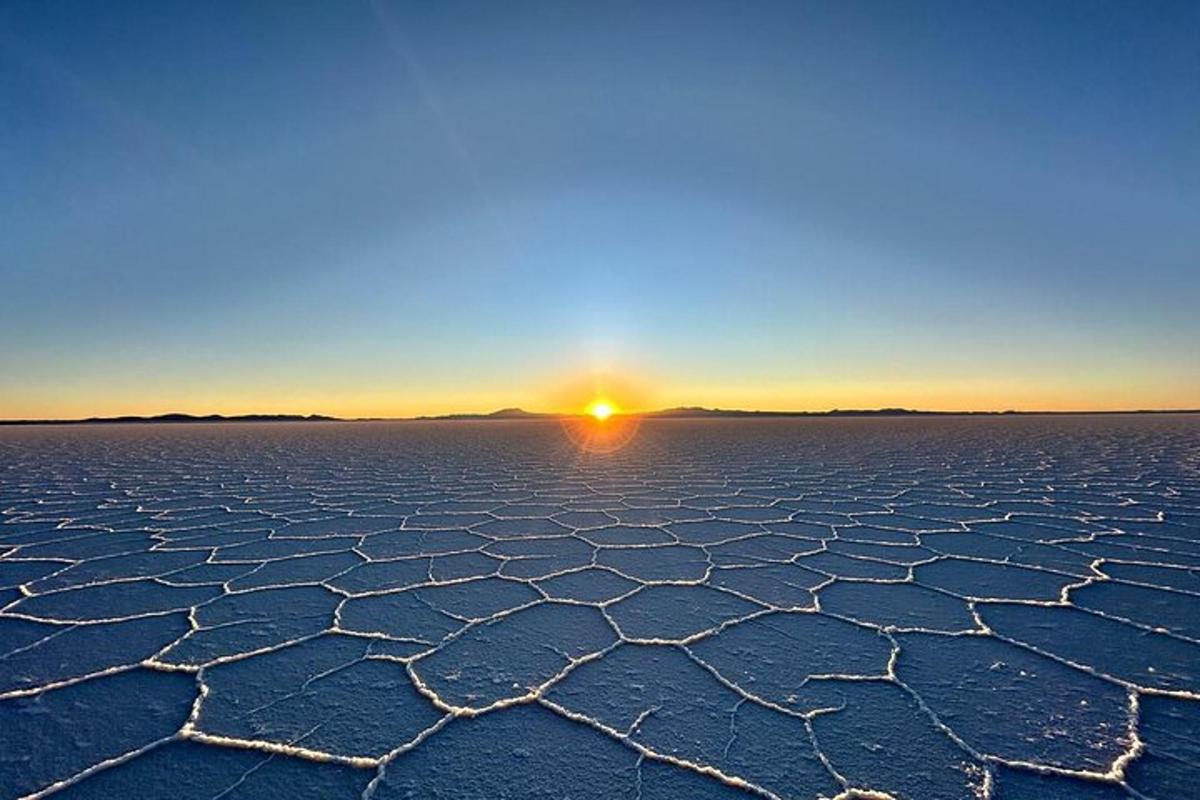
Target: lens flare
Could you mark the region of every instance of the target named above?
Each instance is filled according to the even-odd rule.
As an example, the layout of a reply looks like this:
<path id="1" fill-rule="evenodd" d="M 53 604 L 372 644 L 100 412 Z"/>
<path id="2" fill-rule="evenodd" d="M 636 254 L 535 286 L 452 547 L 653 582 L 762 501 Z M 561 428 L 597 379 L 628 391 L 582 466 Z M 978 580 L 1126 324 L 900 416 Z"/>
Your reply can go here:
<path id="1" fill-rule="evenodd" d="M 615 413 L 615 409 L 612 403 L 606 400 L 598 399 L 590 403 L 586 410 L 588 414 L 598 421 L 602 422 L 606 420 Z"/>
<path id="2" fill-rule="evenodd" d="M 628 445 L 636 433 L 640 423 L 639 416 L 621 413 L 618 405 L 613 401 L 605 397 L 597 397 L 587 404 L 582 415 L 561 418 L 562 424 L 567 437 L 582 451 L 593 453 L 611 453 Z"/>

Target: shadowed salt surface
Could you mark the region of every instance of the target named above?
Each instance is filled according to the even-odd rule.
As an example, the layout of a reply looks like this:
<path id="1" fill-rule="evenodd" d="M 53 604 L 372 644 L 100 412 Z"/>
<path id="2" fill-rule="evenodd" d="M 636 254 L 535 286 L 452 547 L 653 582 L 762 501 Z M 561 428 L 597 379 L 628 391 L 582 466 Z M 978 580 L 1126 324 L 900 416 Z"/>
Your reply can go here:
<path id="1" fill-rule="evenodd" d="M 843 797 L 1028 800 L 1197 797 L 1200 775 L 1200 418 L 1102 417 L 645 421 L 628 447 L 610 454 L 579 453 L 555 422 L 124 426 L 0 430 L 0 797 L 147 798 L 628 798 L 632 800 Z"/>

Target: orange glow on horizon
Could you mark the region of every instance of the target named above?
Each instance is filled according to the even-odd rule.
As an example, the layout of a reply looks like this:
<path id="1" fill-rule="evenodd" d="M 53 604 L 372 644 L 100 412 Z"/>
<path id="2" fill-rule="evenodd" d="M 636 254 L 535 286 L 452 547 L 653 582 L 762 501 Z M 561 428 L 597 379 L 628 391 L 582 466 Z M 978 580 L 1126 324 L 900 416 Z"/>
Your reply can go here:
<path id="1" fill-rule="evenodd" d="M 595 415 L 592 410 L 605 405 L 609 408 L 608 417 L 660 409 L 664 398 L 660 396 L 657 384 L 638 376 L 638 370 L 622 367 L 574 373 L 567 376 L 547 376 L 540 386 L 531 386 L 532 393 L 538 396 L 532 401 L 538 409 L 556 413 Z"/>
<path id="2" fill-rule="evenodd" d="M 650 381 L 648 369 L 623 367 L 619 370 L 578 373 L 572 378 L 534 377 L 519 381 L 476 378 L 414 384 L 355 374 L 339 375 L 336 381 L 322 383 L 299 378 L 261 384 L 242 375 L 227 375 L 218 380 L 187 379 L 176 382 L 122 375 L 98 388 L 82 377 L 61 384 L 25 388 L 0 386 L 0 419 L 76 419 L 93 416 L 150 415 L 173 412 L 196 414 L 322 414 L 346 418 L 400 418 L 461 413 L 484 413 L 517 406 L 527 411 L 586 416 L 594 426 L 598 420 L 590 407 L 602 401 L 612 409 L 605 423 L 610 426 L 629 415 L 681 406 L 758 410 L 823 411 L 832 409 L 897 407 L 945 411 L 1102 411 L 1200 408 L 1200 378 L 1181 374 L 1168 381 L 1119 381 L 1099 372 L 1086 381 L 1056 376 L 882 376 L 869 378 L 804 376 L 772 380 L 728 379 L 712 375 L 698 381 L 688 374 L 664 373 Z"/>

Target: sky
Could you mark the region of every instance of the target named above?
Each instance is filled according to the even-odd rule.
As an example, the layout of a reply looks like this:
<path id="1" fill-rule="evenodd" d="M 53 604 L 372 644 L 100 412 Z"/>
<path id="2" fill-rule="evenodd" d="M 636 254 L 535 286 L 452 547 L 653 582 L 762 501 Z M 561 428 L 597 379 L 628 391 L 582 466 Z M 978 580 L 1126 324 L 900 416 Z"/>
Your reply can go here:
<path id="1" fill-rule="evenodd" d="M 198 3 L 35 0 L 0 6 L 0 419 L 176 412 L 408 416 L 505 407 L 571 412 L 602 393 L 626 411 L 686 405 L 803 410 L 897 406 L 942 410 L 1200 408 L 1200 4 L 1144 2 L 760 2 Z"/>

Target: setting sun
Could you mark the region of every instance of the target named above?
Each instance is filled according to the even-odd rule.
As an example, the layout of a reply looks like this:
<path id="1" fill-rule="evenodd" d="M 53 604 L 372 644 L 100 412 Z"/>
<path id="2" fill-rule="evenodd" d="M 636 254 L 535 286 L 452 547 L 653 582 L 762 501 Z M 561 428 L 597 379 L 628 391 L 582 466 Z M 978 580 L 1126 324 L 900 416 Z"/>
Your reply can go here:
<path id="1" fill-rule="evenodd" d="M 605 395 L 598 395 L 585 405 L 583 413 L 560 418 L 562 428 L 568 438 L 583 452 L 591 454 L 608 454 L 617 452 L 627 446 L 635 437 L 639 429 L 641 420 L 639 415 L 626 412 Z"/>
<path id="2" fill-rule="evenodd" d="M 614 407 L 610 402 L 603 400 L 596 400 L 588 405 L 586 412 L 600 422 L 609 418 L 615 411 Z"/>

